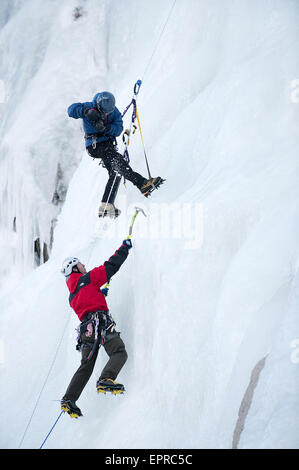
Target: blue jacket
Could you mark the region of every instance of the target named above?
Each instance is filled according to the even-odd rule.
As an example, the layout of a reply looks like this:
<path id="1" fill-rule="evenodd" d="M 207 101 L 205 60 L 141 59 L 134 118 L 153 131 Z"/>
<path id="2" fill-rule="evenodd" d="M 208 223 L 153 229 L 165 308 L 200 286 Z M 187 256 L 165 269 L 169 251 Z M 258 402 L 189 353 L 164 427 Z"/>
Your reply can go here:
<path id="1" fill-rule="evenodd" d="M 87 109 L 96 108 L 96 99 L 99 94 L 98 92 L 91 102 L 78 103 L 74 103 L 68 107 L 68 116 L 77 119 L 81 118 L 83 121 L 83 127 L 85 134 L 97 134 L 97 130 L 93 126 L 92 122 L 83 116 L 83 111 Z M 109 131 L 103 136 L 97 137 L 96 142 L 101 142 L 109 140 L 114 137 L 118 137 L 123 130 L 123 121 L 122 116 L 119 110 L 115 107 L 114 111 L 108 115 L 105 123 L 110 125 Z M 86 147 L 92 145 L 92 138 L 84 140 Z"/>

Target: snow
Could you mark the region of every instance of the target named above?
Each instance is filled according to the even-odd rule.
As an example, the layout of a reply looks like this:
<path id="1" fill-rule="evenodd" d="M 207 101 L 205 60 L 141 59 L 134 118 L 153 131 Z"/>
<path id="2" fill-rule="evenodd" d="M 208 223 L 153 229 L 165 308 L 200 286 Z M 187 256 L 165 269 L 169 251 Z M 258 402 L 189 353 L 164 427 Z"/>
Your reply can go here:
<path id="1" fill-rule="evenodd" d="M 103 263 L 124 240 L 136 205 L 143 207 L 148 217 L 139 214 L 134 227 L 133 248 L 125 264 L 111 282 L 108 304 L 127 348 L 129 359 L 118 377 L 128 390 L 124 396 L 96 396 L 95 383 L 107 357 L 101 350 L 94 374 L 77 402 L 85 416 L 77 421 L 63 415 L 44 447 L 50 448 L 231 448 L 240 407 L 255 365 L 266 356 L 239 439 L 238 448 L 299 448 L 297 421 L 299 411 L 297 359 L 298 261 L 298 102 L 295 98 L 298 75 L 298 2 L 290 0 L 199 1 L 178 0 L 163 30 L 173 2 L 127 0 L 125 9 L 120 0 L 45 1 L 37 0 L 0 2 L 0 79 L 4 82 L 6 100 L 0 107 L 0 235 L 1 247 L 0 316 L 1 448 L 38 448 L 60 412 L 59 401 L 81 360 L 75 349 L 77 318 L 68 305 L 68 293 L 59 269 L 65 256 L 78 256 L 89 269 Z M 147 201 L 129 182 L 120 188 L 116 204 L 123 212 L 117 221 L 98 222 L 97 211 L 107 177 L 104 169 L 85 153 L 81 123 L 67 118 L 66 109 L 72 102 L 90 100 L 97 91 L 108 90 L 114 93 L 121 111 L 131 100 L 134 82 L 143 79 L 138 99 L 141 124 L 152 174 L 168 178 L 166 183 Z M 140 136 L 133 136 L 129 150 L 133 169 L 147 176 Z M 51 249 L 49 261 L 36 267 L 32 243 L 37 237 Z M 74 20 L 74 8 L 81 7 L 82 16 Z M 60 198 L 52 202 L 56 190 Z"/>

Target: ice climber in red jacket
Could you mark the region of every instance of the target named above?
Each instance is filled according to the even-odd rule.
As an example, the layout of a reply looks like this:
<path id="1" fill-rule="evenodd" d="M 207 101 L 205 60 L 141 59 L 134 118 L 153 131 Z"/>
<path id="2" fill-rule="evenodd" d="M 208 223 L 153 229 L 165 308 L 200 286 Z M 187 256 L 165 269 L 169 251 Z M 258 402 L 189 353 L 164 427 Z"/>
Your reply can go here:
<path id="1" fill-rule="evenodd" d="M 66 283 L 70 293 L 69 298 L 70 305 L 77 315 L 81 323 L 78 329 L 78 339 L 77 350 L 81 351 L 81 365 L 75 373 L 61 401 L 61 409 L 67 412 L 72 418 L 82 416 L 81 410 L 76 404 L 93 371 L 98 354 L 99 348 L 102 344 L 109 358 L 96 384 L 98 393 L 104 393 L 108 391 L 114 394 L 124 393 L 124 386 L 114 381 L 128 358 L 124 343 L 120 337 L 120 333 L 115 330 L 115 323 L 109 312 L 104 293 L 107 293 L 101 287 L 109 281 L 127 258 L 129 250 L 132 246 L 131 240 L 127 238 L 115 253 L 102 265 L 87 272 L 84 265 L 75 257 L 71 257 L 64 260 L 61 272 L 66 276 Z"/>

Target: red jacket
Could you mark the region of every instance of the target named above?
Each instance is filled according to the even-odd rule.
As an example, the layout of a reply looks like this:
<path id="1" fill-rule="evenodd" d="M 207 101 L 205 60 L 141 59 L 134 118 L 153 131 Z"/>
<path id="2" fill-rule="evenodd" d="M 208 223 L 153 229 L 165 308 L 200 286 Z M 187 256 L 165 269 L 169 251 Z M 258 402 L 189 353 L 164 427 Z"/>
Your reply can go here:
<path id="1" fill-rule="evenodd" d="M 122 264 L 128 256 L 128 250 L 127 246 L 123 245 L 103 265 L 95 268 L 85 274 L 73 272 L 68 278 L 67 283 L 70 292 L 69 301 L 70 305 L 78 316 L 81 322 L 86 314 L 89 313 L 101 310 L 108 311 L 106 300 L 100 289 L 101 286 L 110 281 L 110 279 L 119 269 Z"/>

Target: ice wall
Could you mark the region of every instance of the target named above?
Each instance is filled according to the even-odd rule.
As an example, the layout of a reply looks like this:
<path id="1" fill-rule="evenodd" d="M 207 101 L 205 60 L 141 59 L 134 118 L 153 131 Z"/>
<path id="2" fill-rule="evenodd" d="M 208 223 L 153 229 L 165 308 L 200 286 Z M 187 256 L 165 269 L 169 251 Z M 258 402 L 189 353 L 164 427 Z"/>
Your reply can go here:
<path id="1" fill-rule="evenodd" d="M 298 254 L 298 105 L 291 99 L 291 84 L 298 74 L 298 3 L 294 1 L 212 1 L 178 0 L 153 57 L 152 53 L 173 2 L 126 2 L 126 9 L 118 0 L 100 3 L 90 0 L 80 4 L 84 13 L 74 21 L 73 10 L 79 2 L 44 2 L 49 10 L 43 38 L 47 45 L 42 61 L 10 119 L 1 146 L 12 158 L 3 159 L 1 208 L 9 224 L 19 206 L 16 221 L 23 220 L 23 240 L 9 238 L 12 252 L 29 259 L 34 223 L 43 228 L 44 240 L 53 217 L 51 201 L 59 158 L 69 188 L 55 228 L 53 250 L 49 262 L 27 275 L 16 287 L 10 279 L 11 293 L 1 295 L 1 332 L 7 353 L 1 368 L 2 392 L 0 402 L 5 432 L 1 432 L 1 447 L 38 447 L 59 413 L 59 401 L 80 359 L 74 349 L 76 319 L 67 305 L 67 293 L 59 272 L 61 260 L 69 254 L 77 254 L 90 268 L 103 262 L 117 247 L 127 230 L 134 205 L 142 204 L 149 217 L 137 219 L 133 253 L 113 281 L 108 302 L 128 349 L 129 359 L 120 377 L 128 392 L 124 397 L 97 397 L 94 383 L 106 357 L 103 350 L 95 373 L 78 403 L 85 417 L 75 422 L 64 416 L 47 445 L 53 448 L 231 448 L 239 409 L 256 363 L 267 356 L 239 442 L 239 447 L 298 447 L 296 425 L 298 402 L 296 397 L 297 365 L 292 362 L 290 340 L 297 338 L 295 316 L 297 305 L 295 273 Z M 115 93 L 120 110 L 130 101 L 132 86 L 138 77 L 144 80 L 138 100 L 145 141 L 153 174 L 167 177 L 167 184 L 146 202 L 131 185 L 121 186 L 117 203 L 123 211 L 121 218 L 104 229 L 98 226 L 96 212 L 106 178 L 104 171 L 84 153 L 80 123 L 68 121 L 64 111 L 69 102 L 88 99 L 102 86 Z M 136 135 L 130 151 L 132 165 L 137 171 L 146 172 L 141 145 Z M 11 21 L 21 21 L 36 14 L 33 0 L 14 15 L 0 33 L 4 34 Z M 26 121 L 26 131 L 13 148 L 11 137 L 22 121 Z M 6 406 L 10 399 L 18 404 L 18 414 Z M 39 148 L 49 164 L 44 175 Z M 22 167 L 18 166 L 16 149 L 22 152 Z M 22 83 L 17 81 L 16 94 L 22 95 Z M 25 384 L 21 397 L 18 392 L 20 384 Z"/>
<path id="2" fill-rule="evenodd" d="M 51 250 L 56 219 L 63 203 L 69 182 L 82 156 L 83 145 L 80 130 L 68 119 L 66 110 L 70 103 L 91 95 L 99 88 L 105 88 L 106 64 L 105 54 L 95 54 L 96 49 L 105 50 L 106 39 L 105 26 L 106 3 L 90 4 L 89 14 L 93 16 L 92 23 L 95 27 L 89 27 L 87 14 L 75 20 L 74 12 L 78 2 L 73 1 L 65 2 L 32 0 L 28 2 L 2 2 L 0 7 L 2 24 L 0 35 L 1 50 L 0 75 L 5 91 L 4 102 L 1 106 L 0 183 L 1 216 L 0 227 L 2 248 L 1 284 L 7 278 L 12 265 L 20 269 L 21 273 L 44 261 L 46 250 L 48 259 Z M 36 260 L 35 239 L 40 247 L 40 259 Z"/>

